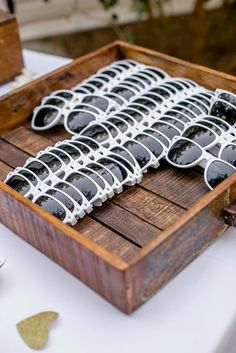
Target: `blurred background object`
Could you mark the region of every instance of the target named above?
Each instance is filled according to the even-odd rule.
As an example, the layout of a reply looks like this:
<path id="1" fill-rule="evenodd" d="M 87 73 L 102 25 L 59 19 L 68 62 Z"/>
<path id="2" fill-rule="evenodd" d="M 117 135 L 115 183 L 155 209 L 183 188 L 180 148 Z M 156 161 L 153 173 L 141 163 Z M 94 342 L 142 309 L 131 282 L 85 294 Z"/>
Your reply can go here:
<path id="1" fill-rule="evenodd" d="M 182 58 L 193 62 L 212 67 L 225 72 L 236 74 L 236 48 L 235 44 L 236 32 L 236 0 L 93 0 L 0 0 L 1 5 L 15 11 L 20 27 L 21 37 L 24 43 L 24 47 L 55 54 L 72 57 L 77 57 L 108 43 L 116 39 L 121 39 Z"/>

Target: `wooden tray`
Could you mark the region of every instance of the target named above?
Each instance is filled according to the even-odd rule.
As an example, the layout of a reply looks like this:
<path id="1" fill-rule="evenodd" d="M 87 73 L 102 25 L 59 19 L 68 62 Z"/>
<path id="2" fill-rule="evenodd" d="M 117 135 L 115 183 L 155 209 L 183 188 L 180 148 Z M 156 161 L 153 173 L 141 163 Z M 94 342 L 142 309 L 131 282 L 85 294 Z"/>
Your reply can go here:
<path id="1" fill-rule="evenodd" d="M 183 171 L 175 169 L 163 163 L 160 169 L 147 173 L 140 185 L 128 188 L 80 221 L 73 228 L 64 224 L 4 184 L 0 181 L 0 221 L 28 242 L 76 276 L 123 312 L 130 313 L 146 301 L 159 289 L 207 247 L 227 229 L 223 216 L 223 210 L 236 197 L 236 173 L 227 179 L 213 191 L 209 192 L 200 173 L 194 170 Z M 27 158 L 57 141 L 69 137 L 61 127 L 38 135 L 30 129 L 29 121 L 32 110 L 39 103 L 41 98 L 52 90 L 71 87 L 105 65 L 117 59 L 130 58 L 162 68 L 172 75 L 188 77 L 211 89 L 219 87 L 236 92 L 236 78 L 162 54 L 118 41 L 99 50 L 76 60 L 70 64 L 2 97 L 0 101 L 0 179 L 4 180 L 7 173 L 14 168 L 23 164 Z"/>

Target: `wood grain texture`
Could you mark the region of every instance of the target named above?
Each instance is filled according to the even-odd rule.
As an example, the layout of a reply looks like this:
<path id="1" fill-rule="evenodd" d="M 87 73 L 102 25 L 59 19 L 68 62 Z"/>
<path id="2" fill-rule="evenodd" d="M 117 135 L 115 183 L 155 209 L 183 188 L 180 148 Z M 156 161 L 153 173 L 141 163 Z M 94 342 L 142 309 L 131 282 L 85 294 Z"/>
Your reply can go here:
<path id="1" fill-rule="evenodd" d="M 137 186 L 130 188 L 118 195 L 113 199 L 113 202 L 121 206 L 130 212 L 136 215 L 145 221 L 161 229 L 165 228 L 178 219 L 184 212 L 184 210 L 178 206 L 172 203 L 168 200 L 164 199 L 153 193 L 145 190 Z"/>
<path id="2" fill-rule="evenodd" d="M 208 189 L 204 182 L 202 175 L 197 172 L 193 169 L 188 169 L 184 170 L 173 168 L 169 166 L 168 168 L 162 168 L 158 170 L 151 171 L 146 175 L 140 185 L 151 191 L 156 193 L 161 196 L 186 209 L 190 208 L 194 203 L 198 201 L 200 197 L 204 196 Z"/>
<path id="3" fill-rule="evenodd" d="M 11 15 L 0 10 L 0 84 L 7 82 L 14 78 L 16 75 L 20 74 L 23 67 L 24 66 L 23 61 L 21 44 L 19 36 L 17 22 L 15 16 Z"/>
<path id="4" fill-rule="evenodd" d="M 75 275 L 123 312 L 130 313 L 145 302 L 160 288 L 224 232 L 227 227 L 224 222 L 223 209 L 236 199 L 236 178 L 235 174 L 209 193 L 199 172 L 194 170 L 182 172 L 164 164 L 156 171 L 150 171 L 139 186 L 125 188 L 124 192 L 116 196 L 84 218 L 73 228 L 63 224 L 58 220 L 0 182 L 0 220 L 24 239 Z M 217 86 L 236 91 L 236 78 L 158 53 L 121 42 L 116 42 L 94 53 L 79 59 L 71 64 L 27 85 L 0 99 L 0 126 L 2 137 L 0 141 L 0 179 L 4 180 L 6 173 L 16 166 L 22 165 L 28 156 L 34 156 L 39 150 L 69 136 L 62 128 L 58 127 L 42 134 L 34 133 L 27 122 L 33 108 L 43 96 L 53 89 L 63 87 L 70 87 L 107 63 L 125 56 L 163 68 L 169 73 L 176 75 L 185 75 L 213 88 Z"/>

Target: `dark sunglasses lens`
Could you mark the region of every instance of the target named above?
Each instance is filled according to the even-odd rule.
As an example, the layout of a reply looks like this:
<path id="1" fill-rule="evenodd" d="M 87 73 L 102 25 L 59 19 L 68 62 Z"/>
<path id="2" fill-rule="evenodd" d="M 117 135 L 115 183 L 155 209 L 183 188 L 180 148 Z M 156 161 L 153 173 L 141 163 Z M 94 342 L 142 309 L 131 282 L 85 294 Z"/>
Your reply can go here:
<path id="1" fill-rule="evenodd" d="M 128 101 L 134 96 L 134 92 L 130 90 L 127 88 L 116 86 L 118 87 L 115 87 L 110 91 L 117 94 L 124 98 L 124 99 Z"/>
<path id="2" fill-rule="evenodd" d="M 176 119 L 177 120 L 167 117 L 164 116 L 160 118 L 160 121 L 164 121 L 175 126 L 181 130 L 184 130 L 185 126 L 184 124 Z"/>
<path id="3" fill-rule="evenodd" d="M 177 82 L 173 81 L 170 81 L 170 84 L 174 87 L 179 91 L 182 91 L 183 89 L 182 85 Z M 182 84 L 186 87 L 189 87 L 185 84 Z"/>
<path id="4" fill-rule="evenodd" d="M 164 123 L 158 122 L 157 122 L 152 125 L 152 128 L 157 130 L 158 131 L 162 133 L 170 139 L 171 139 L 175 136 L 176 136 L 180 135 L 179 131 L 175 129 L 175 128 L 170 125 Z"/>
<path id="5" fill-rule="evenodd" d="M 125 101 L 124 99 L 118 96 L 114 95 L 111 93 L 106 93 L 106 96 L 115 102 L 120 105 L 123 105 Z"/>
<path id="6" fill-rule="evenodd" d="M 96 108 L 89 105 L 77 104 L 79 105 L 74 106 L 73 109 L 76 110 L 84 110 L 97 114 L 98 112 Z"/>
<path id="7" fill-rule="evenodd" d="M 134 100 L 133 103 L 135 103 L 143 105 L 146 107 L 147 107 L 152 110 L 156 108 L 156 104 L 155 104 L 150 100 L 147 98 L 138 98 Z"/>
<path id="8" fill-rule="evenodd" d="M 196 99 L 189 98 L 189 101 L 193 103 L 199 107 L 204 113 L 208 113 L 208 108 L 205 106 L 200 102 L 198 101 L 200 100 L 194 100 Z"/>
<path id="9" fill-rule="evenodd" d="M 229 128 L 226 123 L 222 120 L 217 118 L 212 117 L 208 117 L 204 119 L 207 121 L 209 121 L 214 123 L 219 126 L 222 130 L 227 131 L 228 131 Z"/>
<path id="10" fill-rule="evenodd" d="M 58 218 L 62 221 L 64 220 L 66 216 L 66 212 L 64 208 L 55 200 L 51 198 L 48 196 L 40 196 L 34 203 L 41 207 L 47 211 L 51 214 Z"/>
<path id="11" fill-rule="evenodd" d="M 218 127 L 213 124 L 212 124 L 206 120 L 203 120 L 203 118 L 200 122 L 200 124 L 205 126 L 212 130 L 213 131 L 220 136 L 221 135 L 221 131 Z"/>
<path id="12" fill-rule="evenodd" d="M 189 120 L 194 119 L 196 118 L 196 115 L 191 112 L 191 111 L 187 109 L 182 106 L 175 106 L 174 109 L 185 114 L 186 115 L 191 119 Z"/>
<path id="13" fill-rule="evenodd" d="M 32 173 L 27 171 L 28 170 L 21 170 L 17 172 L 25 177 L 35 186 L 38 184 L 38 180 L 37 179 Z"/>
<path id="14" fill-rule="evenodd" d="M 100 176 L 93 171 L 86 168 L 81 168 L 80 171 L 81 172 L 86 175 L 93 179 L 95 182 L 96 183 L 104 190 L 105 188 L 105 184 L 103 180 L 102 180 Z"/>
<path id="15" fill-rule="evenodd" d="M 58 200 L 68 209 L 72 212 L 74 211 L 74 205 L 72 201 L 63 193 L 58 190 L 50 189 L 45 193 L 52 196 Z"/>
<path id="16" fill-rule="evenodd" d="M 67 153 L 74 159 L 76 160 L 77 159 L 81 156 L 80 152 L 75 148 L 72 146 L 66 144 L 62 144 L 56 147 L 58 147 L 58 148 Z"/>
<path id="17" fill-rule="evenodd" d="M 233 165 L 234 166 L 236 166 L 236 145 L 234 144 L 230 144 L 226 146 L 225 147 L 221 154 L 221 159 L 222 159 L 227 162 Z"/>
<path id="18" fill-rule="evenodd" d="M 215 139 L 215 135 L 208 129 L 202 126 L 203 127 L 197 126 L 190 126 L 190 127 L 186 129 L 182 135 L 182 136 L 187 138 L 197 143 L 202 147 L 205 147 L 211 144 Z"/>
<path id="19" fill-rule="evenodd" d="M 150 155 L 148 151 L 141 145 L 133 141 L 128 141 L 122 146 L 125 148 L 131 153 L 136 160 L 140 166 L 142 168 L 146 166 L 150 160 Z"/>
<path id="20" fill-rule="evenodd" d="M 116 176 L 119 181 L 122 182 L 127 178 L 127 173 L 124 167 L 116 162 L 109 159 L 103 158 L 102 158 L 97 161 L 97 162 L 105 167 L 110 170 L 111 173 Z"/>
<path id="21" fill-rule="evenodd" d="M 71 92 L 67 91 L 61 91 L 63 92 L 59 92 L 55 94 L 55 95 L 63 98 L 69 101 L 71 101 L 73 98 L 73 94 Z"/>
<path id="22" fill-rule="evenodd" d="M 70 140 L 70 145 L 72 145 L 76 147 L 78 149 L 84 154 L 87 155 L 90 151 L 90 150 L 87 146 L 82 143 L 77 142 L 77 141 Z"/>
<path id="23" fill-rule="evenodd" d="M 176 94 L 177 92 L 177 90 L 173 88 L 173 84 L 172 86 L 171 82 L 169 82 L 163 85 L 165 87 L 170 91 L 171 91 L 172 94 Z"/>
<path id="24" fill-rule="evenodd" d="M 111 153 L 112 152 L 118 155 L 123 157 L 127 160 L 133 165 L 135 166 L 135 162 L 132 157 L 131 154 L 130 154 L 123 148 L 119 147 L 115 147 L 111 149 Z"/>
<path id="25" fill-rule="evenodd" d="M 161 97 L 160 97 L 157 95 L 151 93 L 147 93 L 142 96 L 145 97 L 149 98 L 153 100 L 158 104 L 159 104 L 163 103 L 164 99 Z"/>
<path id="26" fill-rule="evenodd" d="M 117 76 L 116 72 L 115 72 L 111 70 L 105 70 L 101 72 L 101 73 L 109 76 L 113 78 Z"/>
<path id="27" fill-rule="evenodd" d="M 131 77 L 130 77 L 126 79 L 122 82 L 129 84 L 130 83 L 136 86 L 143 88 L 145 88 L 145 86 L 142 82 Z"/>
<path id="28" fill-rule="evenodd" d="M 100 88 L 103 86 L 103 83 L 99 81 L 94 80 L 90 80 L 85 83 L 88 83 L 94 86 L 99 89 Z"/>
<path id="29" fill-rule="evenodd" d="M 127 168 L 130 172 L 134 173 L 134 169 L 133 169 L 132 165 L 125 160 L 119 156 L 115 154 L 110 154 L 107 156 L 113 159 Z"/>
<path id="30" fill-rule="evenodd" d="M 73 142 L 75 141 L 77 143 L 82 142 L 84 144 L 83 146 L 82 144 L 79 144 L 82 146 L 80 147 L 83 153 L 87 154 L 91 151 L 85 146 L 84 146 L 85 144 L 86 145 L 89 147 L 93 150 L 96 150 L 100 148 L 98 147 L 100 147 L 98 143 L 97 143 L 93 140 L 89 138 L 87 138 L 83 136 L 78 136 L 80 137 L 76 138 Z"/>
<path id="31" fill-rule="evenodd" d="M 221 101 L 218 101 L 217 103 L 216 101 L 212 107 L 210 114 L 214 116 L 218 117 L 224 120 L 230 124 L 230 125 L 234 125 L 236 122 L 236 109 L 231 106 L 228 104 Z"/>
<path id="32" fill-rule="evenodd" d="M 129 103 L 129 108 L 132 109 L 132 108 L 138 110 L 139 112 L 145 114 L 143 115 L 148 115 L 150 114 L 150 110 L 146 108 L 146 107 L 142 105 L 136 104 L 131 103 L 130 105 Z"/>
<path id="33" fill-rule="evenodd" d="M 34 123 L 36 127 L 42 127 L 50 125 L 57 117 L 59 113 L 58 110 L 55 109 L 51 107 L 41 107 L 37 112 L 35 118 Z"/>
<path id="34" fill-rule="evenodd" d="M 171 116 L 179 120 L 184 123 L 187 123 L 191 121 L 192 120 L 179 112 L 173 111 L 169 110 L 171 111 L 167 111 L 166 114 L 166 115 Z"/>
<path id="35" fill-rule="evenodd" d="M 195 106 L 190 102 L 184 101 L 183 101 L 179 103 L 179 105 L 187 108 L 196 115 L 198 116 L 199 115 L 202 113 L 200 109 Z"/>
<path id="36" fill-rule="evenodd" d="M 106 122 L 103 122 L 103 125 L 106 126 L 106 127 L 109 131 L 113 138 L 114 138 L 118 135 L 119 131 L 116 127 Z"/>
<path id="37" fill-rule="evenodd" d="M 67 183 L 59 182 L 53 187 L 55 188 L 62 191 L 70 196 L 80 205 L 82 205 L 83 201 L 82 196 L 77 191 L 77 190 L 68 184 Z"/>
<path id="38" fill-rule="evenodd" d="M 125 109 L 121 111 L 121 113 L 117 113 L 117 116 L 119 116 L 119 114 L 121 114 L 121 118 L 122 116 L 122 112 L 133 118 L 138 122 L 141 122 L 143 120 L 143 116 L 140 112 L 139 114 L 139 111 L 136 111 L 132 109 Z"/>
<path id="39" fill-rule="evenodd" d="M 107 121 L 112 123 L 113 124 L 123 133 L 126 131 L 127 131 L 128 127 L 128 125 L 123 121 L 118 118 L 108 118 Z"/>
<path id="40" fill-rule="evenodd" d="M 65 164 L 69 164 L 70 160 L 69 156 L 66 153 L 59 149 L 51 149 L 50 152 L 59 157 Z M 59 163 L 61 163 L 60 160 Z M 58 161 L 58 158 L 57 159 Z"/>
<path id="41" fill-rule="evenodd" d="M 196 98 L 206 105 L 209 106 L 210 104 L 209 100 L 206 99 L 203 95 L 199 94 L 200 95 L 193 95 L 192 97 L 193 99 Z"/>
<path id="42" fill-rule="evenodd" d="M 111 79 L 103 75 L 96 75 L 96 79 L 97 79 L 101 80 L 105 82 L 109 82 L 110 80 Z"/>
<path id="43" fill-rule="evenodd" d="M 91 138 L 99 143 L 100 143 L 107 140 L 109 138 L 109 134 L 108 133 L 104 127 L 100 125 L 95 124 L 83 131 L 83 136 L 86 136 Z"/>
<path id="44" fill-rule="evenodd" d="M 100 165 L 96 163 L 91 163 L 86 166 L 91 169 L 103 177 L 107 182 L 111 187 L 114 183 L 114 179 L 111 174 L 108 170 L 104 168 Z"/>
<path id="45" fill-rule="evenodd" d="M 38 176 L 40 180 L 43 180 L 49 176 L 49 172 L 47 168 L 41 163 L 36 161 L 32 161 L 34 162 L 29 163 L 26 168 L 30 170 Z"/>
<path id="46" fill-rule="evenodd" d="M 58 170 L 62 167 L 62 165 L 59 159 L 54 156 L 46 153 L 38 157 L 38 159 L 44 162 L 52 171 L 52 172 L 56 172 Z"/>
<path id="47" fill-rule="evenodd" d="M 235 172 L 235 170 L 233 167 L 226 164 L 222 161 L 216 160 L 211 163 L 206 172 L 206 178 L 210 186 L 213 188 L 215 187 L 229 176 Z"/>
<path id="48" fill-rule="evenodd" d="M 84 83 L 81 87 L 83 88 L 81 89 L 84 89 L 90 93 L 94 94 L 93 93 L 95 92 L 96 88 L 92 86 L 85 84 Z"/>
<path id="49" fill-rule="evenodd" d="M 161 141 L 164 145 L 168 147 L 169 146 L 169 142 L 165 136 L 164 136 L 157 131 L 158 130 L 153 130 L 145 129 L 144 132 L 154 137 L 158 140 Z"/>
<path id="50" fill-rule="evenodd" d="M 154 67 L 152 68 L 147 68 L 143 71 L 152 73 L 158 78 L 162 78 L 162 79 L 166 76 L 161 71 Z"/>
<path id="51" fill-rule="evenodd" d="M 88 96 L 83 98 L 82 103 L 90 104 L 95 107 L 103 111 L 105 111 L 107 110 L 109 105 L 108 100 L 102 97 L 97 96 L 93 95 L 95 96 Z"/>
<path id="52" fill-rule="evenodd" d="M 71 173 L 66 179 L 66 181 L 70 183 L 80 191 L 82 192 L 89 202 L 91 200 L 95 197 L 96 193 L 97 195 L 98 190 L 94 182 L 84 175 L 79 173 Z"/>
<path id="53" fill-rule="evenodd" d="M 119 118 L 120 118 L 126 122 L 124 123 L 130 124 L 128 125 L 133 126 L 135 122 L 134 119 L 133 119 L 127 115 L 119 112 L 114 115 Z M 114 118 L 111 118 L 107 119 L 108 121 L 112 122 L 112 119 Z"/>
<path id="54" fill-rule="evenodd" d="M 163 148 L 161 144 L 153 138 L 150 136 L 148 136 L 146 135 L 141 134 L 137 136 L 136 135 L 135 140 L 138 141 L 144 145 L 153 153 L 156 158 L 160 157 L 163 151 Z"/>
<path id="55" fill-rule="evenodd" d="M 174 143 L 170 149 L 167 154 L 169 160 L 177 165 L 184 165 L 186 166 L 194 162 L 195 162 L 201 157 L 202 153 L 201 149 L 196 145 L 190 141 L 183 140 L 179 140 Z"/>
<path id="56" fill-rule="evenodd" d="M 44 104 L 52 105 L 57 106 L 61 108 L 63 108 L 65 104 L 65 102 L 59 98 L 49 98 Z"/>
<path id="57" fill-rule="evenodd" d="M 153 76 L 148 73 L 144 72 L 145 71 L 140 71 L 140 72 L 134 75 L 133 76 L 133 77 L 137 77 L 138 78 L 144 82 L 148 85 L 150 86 L 152 84 L 153 80 Z M 144 75 L 142 74 L 145 73 Z"/>
<path id="58" fill-rule="evenodd" d="M 88 92 L 85 88 L 79 87 L 81 88 L 74 88 L 73 90 L 75 93 L 88 94 L 89 90 Z"/>
<path id="59" fill-rule="evenodd" d="M 169 95 L 168 91 L 165 90 L 161 88 L 156 87 L 158 88 L 153 88 L 148 91 L 151 92 L 152 92 L 160 95 L 164 98 L 166 99 L 170 97 L 170 93 Z"/>
<path id="60" fill-rule="evenodd" d="M 221 99 L 226 100 L 226 101 L 231 103 L 232 104 L 236 107 L 236 96 L 232 94 L 224 92 L 220 94 L 219 97 Z"/>
<path id="61" fill-rule="evenodd" d="M 95 120 L 96 118 L 94 115 L 88 112 L 80 111 L 72 111 L 68 116 L 67 121 L 67 125 L 70 131 L 72 131 L 75 133 L 79 133 L 86 127 L 87 127 L 90 122 Z"/>
<path id="62" fill-rule="evenodd" d="M 30 190 L 30 186 L 29 182 L 20 176 L 16 175 L 14 175 L 8 180 L 6 184 L 8 185 L 21 194 L 24 195 Z"/>

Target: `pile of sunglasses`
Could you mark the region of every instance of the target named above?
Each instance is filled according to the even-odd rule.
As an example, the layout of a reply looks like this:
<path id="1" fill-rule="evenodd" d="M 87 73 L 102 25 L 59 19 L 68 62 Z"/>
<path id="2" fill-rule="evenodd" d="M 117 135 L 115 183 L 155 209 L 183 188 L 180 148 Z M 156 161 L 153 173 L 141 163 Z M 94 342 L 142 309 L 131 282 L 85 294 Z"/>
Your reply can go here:
<path id="1" fill-rule="evenodd" d="M 170 163 L 180 167 L 189 167 L 197 164 L 206 159 L 206 150 L 214 149 L 223 140 L 233 144 L 232 138 L 234 130 L 231 113 L 227 114 L 230 105 L 234 110 L 235 97 L 228 92 L 218 91 L 217 95 L 192 81 L 187 79 L 170 76 L 158 68 L 147 66 L 131 60 L 122 60 L 107 66 L 71 90 L 60 90 L 43 99 L 40 106 L 33 111 L 32 128 L 38 131 L 43 131 L 62 124 L 68 132 L 73 135 L 71 139 L 61 141 L 39 152 L 35 158 L 29 158 L 23 167 L 16 168 L 14 172 L 9 173 L 5 181 L 11 187 L 67 224 L 73 225 L 82 217 L 92 211 L 94 206 L 100 206 L 108 199 L 121 192 L 124 185 L 134 185 L 140 182 L 144 173 L 151 167 L 157 169 L 162 159 L 166 158 Z M 193 146 L 199 147 L 202 154 L 195 164 L 186 160 L 189 155 L 196 155 Z M 184 141 L 190 142 L 194 145 L 184 148 Z M 229 105 L 223 107 L 217 104 L 222 100 Z M 186 157 L 184 166 L 182 155 L 185 151 Z M 225 155 L 225 150 L 221 149 L 220 156 Z M 229 166 L 228 160 L 225 165 Z"/>
<path id="2" fill-rule="evenodd" d="M 199 166 L 204 169 L 204 181 L 211 190 L 226 178 L 236 171 L 236 95 L 229 92 L 217 89 L 214 96 L 211 99 L 211 103 L 208 115 L 203 115 L 187 124 L 186 124 L 181 136 L 175 137 L 167 153 L 166 157 L 167 161 L 176 167 L 183 168 L 190 168 L 195 166 Z"/>

